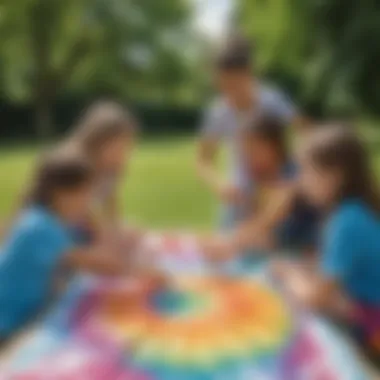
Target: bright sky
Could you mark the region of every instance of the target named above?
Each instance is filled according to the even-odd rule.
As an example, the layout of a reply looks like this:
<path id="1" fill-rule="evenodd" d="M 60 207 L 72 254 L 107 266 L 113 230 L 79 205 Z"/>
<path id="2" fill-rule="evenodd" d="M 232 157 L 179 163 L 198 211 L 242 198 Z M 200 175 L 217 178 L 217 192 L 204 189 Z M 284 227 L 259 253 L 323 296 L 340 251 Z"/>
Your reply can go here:
<path id="1" fill-rule="evenodd" d="M 196 14 L 195 25 L 197 29 L 209 36 L 213 38 L 221 38 L 228 29 L 228 20 L 232 10 L 232 5 L 234 0 L 192 0 L 196 6 Z"/>

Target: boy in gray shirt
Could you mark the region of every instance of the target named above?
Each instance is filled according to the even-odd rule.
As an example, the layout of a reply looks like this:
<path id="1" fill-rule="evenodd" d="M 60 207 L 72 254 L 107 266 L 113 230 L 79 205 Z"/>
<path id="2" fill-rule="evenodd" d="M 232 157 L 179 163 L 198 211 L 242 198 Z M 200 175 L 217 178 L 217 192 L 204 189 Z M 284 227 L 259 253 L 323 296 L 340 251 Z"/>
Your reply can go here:
<path id="1" fill-rule="evenodd" d="M 216 65 L 216 82 L 221 95 L 206 112 L 201 128 L 201 136 L 198 149 L 198 173 L 203 180 L 225 206 L 225 214 L 223 222 L 223 227 L 231 227 L 239 220 L 244 219 L 244 215 L 247 211 L 247 201 L 253 189 L 253 182 L 246 173 L 240 159 L 238 138 L 241 130 L 250 119 L 261 113 L 267 113 L 280 119 L 287 124 L 299 124 L 300 120 L 291 102 L 282 94 L 274 89 L 262 84 L 251 72 L 251 51 L 245 40 L 234 40 L 229 43 L 218 59 Z M 231 173 L 228 181 L 221 179 L 216 164 L 216 156 L 222 143 L 228 144 Z"/>

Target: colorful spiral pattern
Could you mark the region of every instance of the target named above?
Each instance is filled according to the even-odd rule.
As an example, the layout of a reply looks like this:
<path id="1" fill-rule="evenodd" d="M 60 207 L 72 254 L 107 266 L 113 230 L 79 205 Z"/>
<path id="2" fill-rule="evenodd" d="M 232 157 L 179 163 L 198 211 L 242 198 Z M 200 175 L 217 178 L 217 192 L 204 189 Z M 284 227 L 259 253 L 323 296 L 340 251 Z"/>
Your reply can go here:
<path id="1" fill-rule="evenodd" d="M 199 378 L 193 372 L 202 373 L 219 370 L 225 371 L 227 366 L 241 366 L 245 363 L 257 363 L 261 361 L 267 365 L 274 365 L 271 361 L 278 357 L 278 352 L 288 340 L 291 329 L 290 316 L 281 298 L 261 283 L 244 280 L 226 280 L 213 278 L 181 279 L 172 290 L 151 292 L 131 305 L 123 305 L 118 298 L 102 304 L 98 322 L 124 342 L 130 349 L 134 365 L 152 370 L 159 379 L 184 378 Z"/>

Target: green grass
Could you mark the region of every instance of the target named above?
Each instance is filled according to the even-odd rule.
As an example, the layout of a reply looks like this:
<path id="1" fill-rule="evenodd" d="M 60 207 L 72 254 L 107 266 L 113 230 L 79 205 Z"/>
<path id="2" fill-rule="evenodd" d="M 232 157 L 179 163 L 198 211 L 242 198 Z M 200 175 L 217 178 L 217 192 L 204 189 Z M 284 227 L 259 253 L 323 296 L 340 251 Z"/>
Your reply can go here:
<path id="1" fill-rule="evenodd" d="M 123 205 L 123 211 L 126 218 L 141 225 L 157 228 L 185 228 L 208 229 L 214 221 L 216 213 L 216 205 L 209 193 L 196 177 L 195 170 L 195 140 L 188 137 L 180 137 L 176 138 L 142 141 L 137 148 L 121 190 Z M 16 203 L 20 194 L 27 183 L 38 149 L 29 147 L 1 147 L 0 152 L 0 219 L 5 219 L 9 214 Z"/>
<path id="2" fill-rule="evenodd" d="M 194 138 L 186 137 L 178 137 L 169 139 L 147 140 L 142 141 L 137 148 L 121 190 L 123 210 L 125 217 L 134 223 L 155 228 L 191 228 L 202 230 L 210 228 L 215 222 L 217 211 L 217 204 L 210 194 L 196 176 L 195 171 L 195 161 L 196 147 Z M 5 219 L 10 213 L 23 189 L 27 183 L 35 157 L 39 150 L 35 147 L 16 147 L 0 147 L 0 221 Z M 380 175 L 380 148 L 379 139 L 371 136 L 369 145 L 375 160 L 376 175 Z M 376 130 L 376 137 L 380 136 Z"/>

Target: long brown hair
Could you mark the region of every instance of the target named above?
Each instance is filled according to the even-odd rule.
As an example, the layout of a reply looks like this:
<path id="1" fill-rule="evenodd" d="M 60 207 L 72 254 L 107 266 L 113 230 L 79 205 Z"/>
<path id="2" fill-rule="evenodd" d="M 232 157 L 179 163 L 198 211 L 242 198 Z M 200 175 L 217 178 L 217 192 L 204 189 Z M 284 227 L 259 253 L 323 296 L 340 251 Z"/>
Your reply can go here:
<path id="1" fill-rule="evenodd" d="M 344 199 L 351 198 L 357 198 L 362 200 L 377 212 L 380 213 L 380 198 L 373 172 L 371 168 L 369 155 L 365 145 L 354 131 L 352 127 L 341 125 L 329 125 L 323 126 L 319 130 L 313 131 L 306 144 L 305 152 L 312 163 L 317 168 L 323 170 L 338 170 L 342 178 L 342 184 L 339 192 L 336 196 L 336 203 Z"/>
<path id="2" fill-rule="evenodd" d="M 137 129 L 137 122 L 130 112 L 120 103 L 107 100 L 94 103 L 84 112 L 77 125 L 69 141 L 91 157 L 100 149 L 102 145 L 111 139 L 122 137 L 128 137 L 133 135 Z"/>
<path id="3" fill-rule="evenodd" d="M 286 129 L 287 131 L 286 124 L 281 119 L 269 113 L 260 112 L 257 116 L 251 117 L 244 131 L 243 138 L 257 138 L 270 144 L 276 152 L 283 164 L 287 163 L 289 159 L 289 150 Z"/>

